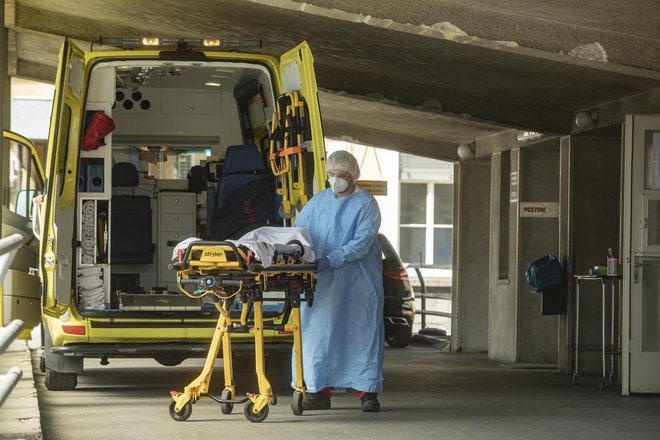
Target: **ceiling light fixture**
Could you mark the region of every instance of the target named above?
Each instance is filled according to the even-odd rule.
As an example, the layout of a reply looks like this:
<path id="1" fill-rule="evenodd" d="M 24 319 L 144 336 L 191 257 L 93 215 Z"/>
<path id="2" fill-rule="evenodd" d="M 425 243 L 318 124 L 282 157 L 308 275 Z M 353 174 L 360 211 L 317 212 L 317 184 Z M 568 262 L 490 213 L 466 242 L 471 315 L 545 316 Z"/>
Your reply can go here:
<path id="1" fill-rule="evenodd" d="M 460 159 L 462 159 L 462 160 L 471 158 L 475 155 L 471 145 L 465 144 L 460 144 L 457 149 L 457 153 Z"/>
<path id="2" fill-rule="evenodd" d="M 577 113 L 574 118 L 574 122 L 576 126 L 583 129 L 588 127 L 592 125 L 598 118 L 598 114 L 597 110 L 593 110 L 589 111 L 581 111 Z"/>

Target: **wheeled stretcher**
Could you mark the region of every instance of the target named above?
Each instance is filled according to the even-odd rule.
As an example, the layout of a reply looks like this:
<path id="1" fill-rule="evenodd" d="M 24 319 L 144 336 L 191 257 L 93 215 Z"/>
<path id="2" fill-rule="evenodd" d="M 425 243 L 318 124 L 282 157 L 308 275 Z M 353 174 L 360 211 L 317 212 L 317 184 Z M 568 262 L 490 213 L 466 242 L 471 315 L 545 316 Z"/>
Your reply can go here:
<path id="1" fill-rule="evenodd" d="M 245 417 L 252 422 L 261 422 L 267 418 L 270 404 L 275 405 L 277 401 L 264 370 L 264 346 L 263 293 L 269 291 L 285 291 L 284 300 L 291 306 L 284 308 L 290 312 L 279 325 L 272 324 L 278 330 L 289 331 L 293 333 L 295 363 L 296 367 L 295 387 L 291 407 L 294 414 L 299 415 L 303 413 L 302 403 L 306 394 L 303 378 L 300 312 L 300 304 L 303 299 L 311 306 L 313 299 L 316 264 L 303 261 L 304 246 L 298 241 L 276 246 L 270 262 L 262 262 L 246 247 L 227 241 L 195 241 L 179 253 L 177 260 L 173 262 L 172 269 L 177 270 L 177 280 L 180 290 L 194 299 L 211 294 L 219 317 L 203 370 L 182 392 L 171 391 L 172 402 L 169 407 L 170 416 L 176 421 L 188 420 L 192 412 L 192 405 L 202 397 L 208 397 L 219 403 L 223 414 L 230 414 L 235 404 L 246 403 L 244 410 Z M 253 335 L 258 393 L 248 393 L 243 397 L 236 397 L 232 368 L 231 333 L 248 332 Z M 210 378 L 221 345 L 224 371 L 224 388 L 219 396 L 209 393 Z M 236 300 L 243 304 L 239 321 L 231 319 L 229 311 Z M 250 321 L 250 310 L 254 316 Z"/>

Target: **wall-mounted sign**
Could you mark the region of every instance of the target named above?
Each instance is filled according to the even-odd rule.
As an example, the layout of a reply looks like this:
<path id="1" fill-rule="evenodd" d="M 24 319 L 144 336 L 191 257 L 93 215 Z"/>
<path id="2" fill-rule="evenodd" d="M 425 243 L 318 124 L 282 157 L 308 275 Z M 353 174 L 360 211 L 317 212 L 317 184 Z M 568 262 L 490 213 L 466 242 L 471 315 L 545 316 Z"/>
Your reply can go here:
<path id="1" fill-rule="evenodd" d="M 559 217 L 559 203 L 555 202 L 520 202 L 520 217 Z"/>
<path id="2" fill-rule="evenodd" d="M 355 182 L 359 187 L 375 196 L 387 196 L 387 181 L 373 180 L 359 180 Z"/>
<path id="3" fill-rule="evenodd" d="M 517 202 L 518 200 L 518 171 L 514 171 L 510 173 L 510 202 Z"/>

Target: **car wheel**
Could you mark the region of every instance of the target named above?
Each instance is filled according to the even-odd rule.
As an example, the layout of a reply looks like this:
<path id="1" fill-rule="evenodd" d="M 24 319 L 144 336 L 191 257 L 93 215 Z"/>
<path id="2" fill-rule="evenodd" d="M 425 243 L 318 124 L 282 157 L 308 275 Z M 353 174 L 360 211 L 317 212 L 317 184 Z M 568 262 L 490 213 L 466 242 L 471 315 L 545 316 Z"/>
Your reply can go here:
<path id="1" fill-rule="evenodd" d="M 412 327 L 408 326 L 386 326 L 385 333 L 385 339 L 387 343 L 391 347 L 406 347 L 410 343 L 412 336 Z"/>
<path id="2" fill-rule="evenodd" d="M 164 366 L 176 366 L 180 364 L 185 358 L 181 356 L 169 355 L 164 355 L 155 357 L 154 358 L 158 363 Z"/>
<path id="3" fill-rule="evenodd" d="M 45 383 L 46 388 L 51 391 L 69 391 L 74 390 L 77 385 L 77 373 L 66 373 L 58 372 L 49 368 L 46 368 Z"/>

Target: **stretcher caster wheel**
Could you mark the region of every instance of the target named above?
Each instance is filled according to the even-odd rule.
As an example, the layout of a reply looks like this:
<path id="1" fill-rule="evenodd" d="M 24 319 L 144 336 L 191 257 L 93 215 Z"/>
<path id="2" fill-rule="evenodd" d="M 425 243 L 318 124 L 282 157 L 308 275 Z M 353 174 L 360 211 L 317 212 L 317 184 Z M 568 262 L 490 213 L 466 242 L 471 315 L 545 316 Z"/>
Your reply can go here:
<path id="1" fill-rule="evenodd" d="M 169 407 L 169 413 L 172 418 L 177 421 L 184 421 L 188 419 L 192 413 L 192 405 L 190 402 L 186 403 L 179 413 L 175 410 L 176 402 L 172 401 Z"/>
<path id="2" fill-rule="evenodd" d="M 295 210 L 291 208 L 287 211 L 283 205 L 280 205 L 278 212 L 279 214 L 282 218 L 287 220 L 292 218 L 295 214 Z"/>
<path id="3" fill-rule="evenodd" d="M 278 396 L 272 395 L 269 401 L 270 405 L 274 405 L 273 406 L 277 405 L 278 400 L 277 397 Z"/>
<path id="4" fill-rule="evenodd" d="M 231 414 L 233 410 L 234 404 L 230 403 L 222 403 L 220 404 L 221 412 L 224 414 Z M 222 391 L 220 398 L 222 400 L 232 400 L 233 396 L 230 390 L 226 389 Z"/>
<path id="5" fill-rule="evenodd" d="M 264 406 L 256 415 L 253 411 L 254 403 L 250 401 L 244 407 L 244 412 L 245 416 L 250 422 L 255 423 L 259 423 L 263 421 L 267 418 L 269 411 L 268 405 Z"/>
<path id="6" fill-rule="evenodd" d="M 303 406 L 303 393 L 299 391 L 294 391 L 291 406 L 294 415 L 302 415 L 304 411 Z"/>

